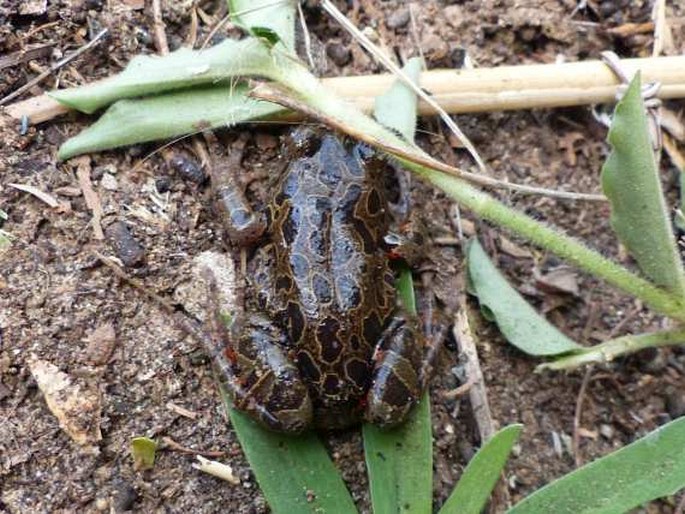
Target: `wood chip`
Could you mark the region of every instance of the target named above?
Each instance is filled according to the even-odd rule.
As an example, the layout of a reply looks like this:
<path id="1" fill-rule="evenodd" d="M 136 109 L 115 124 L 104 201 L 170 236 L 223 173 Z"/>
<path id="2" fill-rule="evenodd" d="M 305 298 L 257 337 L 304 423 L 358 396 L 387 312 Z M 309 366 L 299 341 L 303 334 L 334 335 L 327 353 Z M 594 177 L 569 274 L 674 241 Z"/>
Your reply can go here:
<path id="1" fill-rule="evenodd" d="M 100 428 L 101 408 L 99 394 L 95 391 L 78 382 L 49 362 L 39 359 L 34 355 L 29 360 L 29 369 L 44 396 L 49 409 L 57 419 L 62 430 L 75 442 L 90 452 L 95 454 L 99 452 L 97 444 L 102 438 Z"/>
<path id="2" fill-rule="evenodd" d="M 197 458 L 200 464 L 193 464 L 194 468 L 222 479 L 234 485 L 238 485 L 240 481 L 238 477 L 234 475 L 232 467 L 226 464 L 210 460 L 198 455 Z"/>
<path id="3" fill-rule="evenodd" d="M 102 208 L 99 197 L 92 187 L 90 176 L 91 169 L 89 157 L 79 157 L 74 160 L 76 164 L 76 174 L 87 205 L 92 213 L 92 222 L 94 233 L 94 237 L 98 240 L 104 240 L 104 234 L 101 226 Z"/>
<path id="4" fill-rule="evenodd" d="M 574 296 L 579 296 L 578 276 L 572 268 L 565 266 L 561 266 L 541 275 L 537 270 L 534 271 L 536 286 L 539 290 L 554 293 L 563 293 L 570 294 Z"/>
<path id="5" fill-rule="evenodd" d="M 510 240 L 503 236 L 499 236 L 500 242 L 499 246 L 501 251 L 513 257 L 518 258 L 532 258 L 533 256 L 529 250 L 522 247 L 514 243 Z"/>
<path id="6" fill-rule="evenodd" d="M 168 409 L 182 416 L 195 420 L 199 415 L 195 412 L 184 408 L 172 402 L 169 402 L 165 405 Z"/>
<path id="7" fill-rule="evenodd" d="M 104 365 L 109 361 L 116 344 L 116 334 L 112 323 L 104 323 L 95 328 L 86 338 L 88 344 L 84 356 L 87 363 L 94 365 Z"/>

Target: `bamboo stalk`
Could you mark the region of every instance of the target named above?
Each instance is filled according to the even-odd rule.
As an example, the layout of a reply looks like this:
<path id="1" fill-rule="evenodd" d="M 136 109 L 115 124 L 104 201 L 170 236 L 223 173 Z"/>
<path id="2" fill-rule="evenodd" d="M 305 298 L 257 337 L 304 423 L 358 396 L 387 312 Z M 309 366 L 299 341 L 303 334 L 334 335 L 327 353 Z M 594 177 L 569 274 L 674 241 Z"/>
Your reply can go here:
<path id="1" fill-rule="evenodd" d="M 571 63 L 510 66 L 464 70 L 436 70 L 423 72 L 420 83 L 447 112 L 453 114 L 522 109 L 563 107 L 613 102 L 619 81 L 602 61 L 584 61 Z M 658 82 L 662 84 L 658 97 L 662 99 L 685 98 L 685 56 L 627 59 L 621 61 L 629 77 L 639 70 L 642 74 L 643 83 Z M 380 75 L 340 77 L 323 79 L 324 85 L 339 95 L 350 100 L 367 113 L 372 111 L 375 97 L 383 93 L 395 79 L 390 73 Z M 45 94 L 7 106 L 6 111 L 12 118 L 19 119 L 26 115 L 31 123 L 40 123 L 63 113 L 67 110 Z M 426 103 L 419 102 L 419 115 L 435 114 Z"/>

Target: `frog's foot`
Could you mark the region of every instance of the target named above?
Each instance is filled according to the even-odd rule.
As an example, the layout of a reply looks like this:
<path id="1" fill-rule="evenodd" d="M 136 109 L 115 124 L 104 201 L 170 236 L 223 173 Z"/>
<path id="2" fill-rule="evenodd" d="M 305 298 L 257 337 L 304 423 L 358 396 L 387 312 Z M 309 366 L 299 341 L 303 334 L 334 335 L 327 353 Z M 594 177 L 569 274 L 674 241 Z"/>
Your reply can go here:
<path id="1" fill-rule="evenodd" d="M 394 231 L 390 232 L 385 236 L 384 241 L 388 249 L 388 255 L 391 260 L 401 260 L 407 263 L 411 268 L 415 268 L 427 261 L 430 254 L 430 239 L 426 224 L 422 218 L 417 214 L 412 214 Z"/>
<path id="2" fill-rule="evenodd" d="M 251 316 L 243 325 L 241 335 L 237 341 L 214 355 L 214 361 L 219 371 L 223 383 L 234 401 L 234 406 L 268 428 L 277 432 L 300 433 L 312 424 L 313 410 L 307 387 L 300 377 L 298 369 L 287 357 L 284 348 L 287 344 L 287 335 L 269 320 L 260 316 Z"/>
<path id="3" fill-rule="evenodd" d="M 404 318 L 399 315 L 392 319 L 382 336 L 377 347 L 371 388 L 368 393 L 365 416 L 366 420 L 382 428 L 390 428 L 403 422 L 413 407 L 419 400 L 425 385 L 424 370 L 424 355 L 426 347 L 416 319 L 411 317 Z"/>

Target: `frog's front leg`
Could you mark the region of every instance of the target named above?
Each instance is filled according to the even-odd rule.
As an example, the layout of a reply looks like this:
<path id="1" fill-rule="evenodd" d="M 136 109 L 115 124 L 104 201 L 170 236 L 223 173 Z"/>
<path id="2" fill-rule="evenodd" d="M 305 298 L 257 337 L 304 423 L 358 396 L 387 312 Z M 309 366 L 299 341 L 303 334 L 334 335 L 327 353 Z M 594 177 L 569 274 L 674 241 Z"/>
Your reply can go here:
<path id="1" fill-rule="evenodd" d="M 368 393 L 365 416 L 366 420 L 382 428 L 390 428 L 398 425 L 405 421 L 413 406 L 419 401 L 427 380 L 425 360 L 430 351 L 430 347 L 420 330 L 418 320 L 403 311 L 399 311 L 384 330 L 376 349 L 372 383 Z"/>
<path id="2" fill-rule="evenodd" d="M 281 432 L 294 433 L 301 432 L 311 425 L 313 413 L 311 400 L 306 386 L 300 377 L 298 369 L 286 354 L 288 342 L 286 333 L 270 320 L 259 314 L 248 316 L 240 328 L 241 332 L 234 341 L 224 346 L 224 350 L 214 356 L 215 364 L 218 368 L 223 382 L 234 402 L 235 407 L 270 429 Z"/>

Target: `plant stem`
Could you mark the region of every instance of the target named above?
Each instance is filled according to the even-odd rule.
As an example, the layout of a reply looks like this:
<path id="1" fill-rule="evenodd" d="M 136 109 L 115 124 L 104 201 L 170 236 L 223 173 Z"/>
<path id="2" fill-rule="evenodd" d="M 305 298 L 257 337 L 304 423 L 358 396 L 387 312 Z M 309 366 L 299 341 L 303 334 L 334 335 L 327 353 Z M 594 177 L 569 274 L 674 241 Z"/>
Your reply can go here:
<path id="1" fill-rule="evenodd" d="M 656 311 L 685 322 L 685 302 L 608 259 L 574 239 L 507 206 L 490 195 L 475 188 L 463 181 L 422 165 L 399 158 L 399 162 L 444 191 L 459 203 L 477 215 L 492 222 L 565 259 L 583 270 L 600 278 L 643 301 Z M 278 82 L 289 88 L 294 95 L 322 114 L 322 118 L 333 118 L 354 129 L 407 151 L 415 153 L 422 151 L 347 104 L 321 85 L 319 81 L 304 68 L 291 61 L 275 65 L 279 70 Z"/>
<path id="2" fill-rule="evenodd" d="M 685 344 L 685 329 L 676 329 L 676 330 L 656 332 L 647 334 L 623 336 L 567 356 L 557 359 L 553 362 L 542 364 L 536 367 L 536 371 L 547 369 L 555 370 L 572 369 L 588 364 L 611 362 L 619 356 L 626 355 L 647 348 Z"/>

